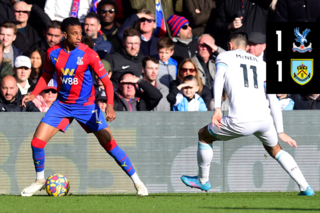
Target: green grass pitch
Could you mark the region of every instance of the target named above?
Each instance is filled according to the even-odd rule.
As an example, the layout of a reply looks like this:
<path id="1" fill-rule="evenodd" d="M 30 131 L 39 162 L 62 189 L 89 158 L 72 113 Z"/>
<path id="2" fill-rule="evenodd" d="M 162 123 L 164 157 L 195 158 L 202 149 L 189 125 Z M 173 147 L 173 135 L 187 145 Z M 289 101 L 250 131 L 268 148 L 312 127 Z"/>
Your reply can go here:
<path id="1" fill-rule="evenodd" d="M 163 213 L 178 212 L 208 212 L 212 213 L 219 212 L 239 212 L 243 213 L 248 212 L 256 212 L 260 213 L 279 212 L 283 213 L 288 212 L 307 212 L 320 211 L 320 200 L 317 191 L 315 196 L 311 197 L 301 197 L 297 196 L 298 192 L 263 192 L 259 193 L 178 193 L 156 194 L 151 194 L 147 197 L 140 197 L 130 194 L 87 195 L 69 195 L 65 197 L 58 197 L 40 196 L 26 197 L 6 195 L 2 195 L 0 199 L 0 213 L 11 212 L 30 212 L 34 213 L 39 212 L 43 213 L 46 212 L 102 212 L 115 212 L 119 213 L 124 212 L 159 212 Z"/>

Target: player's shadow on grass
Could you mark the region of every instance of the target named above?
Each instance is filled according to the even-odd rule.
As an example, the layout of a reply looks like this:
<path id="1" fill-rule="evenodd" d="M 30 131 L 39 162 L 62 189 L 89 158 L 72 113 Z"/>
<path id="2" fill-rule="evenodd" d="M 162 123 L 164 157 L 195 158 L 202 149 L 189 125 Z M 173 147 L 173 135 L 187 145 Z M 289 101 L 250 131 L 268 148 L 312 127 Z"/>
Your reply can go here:
<path id="1" fill-rule="evenodd" d="M 284 210 L 289 211 L 287 210 L 304 211 L 319 211 L 320 209 L 318 208 L 319 209 L 312 208 L 314 209 L 298 208 L 256 208 L 240 207 L 200 207 L 203 209 L 220 210 L 265 210 L 273 210 L 271 211 L 278 210 Z"/>

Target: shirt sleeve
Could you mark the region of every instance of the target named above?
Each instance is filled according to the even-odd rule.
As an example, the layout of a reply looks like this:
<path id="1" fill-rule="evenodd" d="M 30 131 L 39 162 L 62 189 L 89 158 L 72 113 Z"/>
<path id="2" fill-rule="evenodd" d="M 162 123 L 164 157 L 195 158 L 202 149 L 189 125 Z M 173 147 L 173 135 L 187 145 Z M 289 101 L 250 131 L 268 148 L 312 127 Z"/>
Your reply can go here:
<path id="1" fill-rule="evenodd" d="M 217 70 L 214 80 L 214 86 L 213 84 L 214 92 L 214 98 L 215 108 L 221 108 L 222 95 L 223 91 L 224 84 L 225 78 L 225 74 L 228 68 L 228 66 L 224 63 L 220 62 L 216 64 Z"/>

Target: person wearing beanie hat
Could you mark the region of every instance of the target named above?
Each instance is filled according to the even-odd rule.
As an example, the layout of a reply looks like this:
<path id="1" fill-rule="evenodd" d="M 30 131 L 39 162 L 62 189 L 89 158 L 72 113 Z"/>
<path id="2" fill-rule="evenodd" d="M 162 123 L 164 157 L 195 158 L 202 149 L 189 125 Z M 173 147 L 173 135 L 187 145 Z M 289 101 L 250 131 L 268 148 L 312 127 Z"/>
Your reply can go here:
<path id="1" fill-rule="evenodd" d="M 171 33 L 172 31 L 173 40 L 175 43 L 174 53 L 172 57 L 174 59 L 179 63 L 186 58 L 192 58 L 196 53 L 196 47 L 197 41 L 194 37 L 193 39 L 192 29 L 189 24 L 189 22 L 185 17 L 176 15 L 173 15 L 169 17 L 167 21 L 170 28 Z"/>
<path id="2" fill-rule="evenodd" d="M 31 61 L 29 57 L 25 56 L 18 56 L 15 60 L 14 69 L 13 69 L 17 83 L 17 84 L 22 95 L 26 95 L 28 92 L 32 92 L 35 87 L 35 84 L 30 81 L 29 79 L 31 72 Z"/>
<path id="3" fill-rule="evenodd" d="M 255 55 L 259 59 L 265 61 L 266 61 L 266 56 L 264 52 L 266 48 L 266 35 L 260 32 L 252 32 L 248 34 L 248 48 L 249 46 L 248 52 L 251 54 Z"/>

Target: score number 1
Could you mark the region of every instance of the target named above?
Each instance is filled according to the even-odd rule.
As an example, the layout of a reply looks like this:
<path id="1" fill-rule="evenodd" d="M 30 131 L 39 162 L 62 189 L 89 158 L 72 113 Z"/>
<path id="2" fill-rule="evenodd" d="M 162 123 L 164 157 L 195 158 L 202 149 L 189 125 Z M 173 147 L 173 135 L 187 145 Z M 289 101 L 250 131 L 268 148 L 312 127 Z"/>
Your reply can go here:
<path id="1" fill-rule="evenodd" d="M 282 82 L 282 61 L 277 61 L 278 69 L 278 82 Z M 282 38 L 282 32 L 279 30 L 277 30 L 276 33 L 278 36 L 278 52 L 281 52 L 281 47 L 282 45 L 281 40 L 282 42 L 281 36 Z"/>

